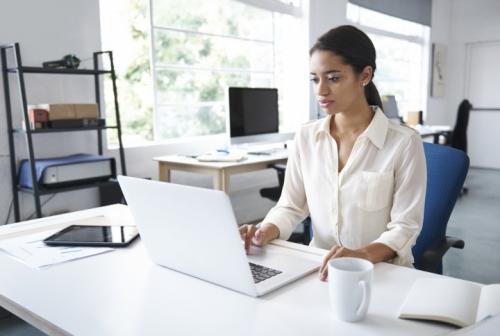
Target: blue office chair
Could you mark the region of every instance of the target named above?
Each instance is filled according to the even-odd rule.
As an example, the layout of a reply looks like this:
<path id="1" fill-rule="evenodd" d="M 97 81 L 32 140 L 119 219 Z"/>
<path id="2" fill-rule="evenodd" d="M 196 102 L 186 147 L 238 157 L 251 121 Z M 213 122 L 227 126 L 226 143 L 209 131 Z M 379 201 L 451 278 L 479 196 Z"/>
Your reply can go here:
<path id="1" fill-rule="evenodd" d="M 442 258 L 450 247 L 463 249 L 465 241 L 452 237 L 446 236 L 447 224 L 457 199 L 460 194 L 469 166 L 469 158 L 463 151 L 448 147 L 424 142 L 424 149 L 427 165 L 427 189 L 425 203 L 424 218 L 422 230 L 412 251 L 414 256 L 414 266 L 418 269 L 435 273 L 442 274 Z"/>

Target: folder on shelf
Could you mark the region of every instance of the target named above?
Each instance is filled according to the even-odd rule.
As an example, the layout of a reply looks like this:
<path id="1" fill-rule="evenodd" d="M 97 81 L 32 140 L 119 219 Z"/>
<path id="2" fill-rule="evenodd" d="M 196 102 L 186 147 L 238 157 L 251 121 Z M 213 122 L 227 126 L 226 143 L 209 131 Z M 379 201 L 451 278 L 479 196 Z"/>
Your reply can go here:
<path id="1" fill-rule="evenodd" d="M 100 181 L 105 181 L 116 176 L 115 160 L 111 157 L 99 155 L 87 154 L 77 154 L 62 157 L 39 159 L 35 159 L 36 180 L 40 188 L 46 188 L 68 186 Z M 23 188 L 33 189 L 29 160 L 25 159 L 21 161 L 19 170 L 18 181 L 19 186 Z"/>

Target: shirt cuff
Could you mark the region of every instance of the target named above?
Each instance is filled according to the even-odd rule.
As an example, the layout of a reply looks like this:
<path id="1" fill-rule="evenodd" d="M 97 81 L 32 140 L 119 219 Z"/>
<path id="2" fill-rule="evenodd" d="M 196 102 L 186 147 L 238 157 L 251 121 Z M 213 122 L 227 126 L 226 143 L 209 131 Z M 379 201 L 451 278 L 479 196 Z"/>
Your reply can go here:
<path id="1" fill-rule="evenodd" d="M 408 238 L 403 234 L 399 232 L 393 231 L 387 231 L 382 233 L 380 237 L 372 243 L 381 243 L 387 246 L 393 250 L 397 255 L 392 261 L 393 264 L 404 266 L 412 267 L 414 261 L 412 252 L 412 248 L 415 244 L 416 239 L 417 235 L 413 235 Z"/>
<path id="2" fill-rule="evenodd" d="M 288 240 L 292 233 L 293 233 L 294 227 L 284 215 L 280 214 L 280 211 L 276 209 L 272 209 L 267 215 L 264 219 L 259 225 L 268 223 L 273 224 L 278 227 L 280 234 L 278 238 L 284 240 Z"/>

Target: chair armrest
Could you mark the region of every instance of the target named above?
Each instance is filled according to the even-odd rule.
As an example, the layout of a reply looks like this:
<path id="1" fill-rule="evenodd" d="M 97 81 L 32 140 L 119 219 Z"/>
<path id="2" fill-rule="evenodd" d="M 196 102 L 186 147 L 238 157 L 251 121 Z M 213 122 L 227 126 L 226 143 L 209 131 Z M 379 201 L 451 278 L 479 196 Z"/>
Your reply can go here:
<path id="1" fill-rule="evenodd" d="M 425 271 L 436 273 L 440 273 L 442 265 L 442 259 L 444 255 L 448 250 L 451 247 L 463 249 L 465 244 L 464 241 L 455 237 L 446 236 L 439 244 L 428 249 L 423 252 L 418 268 Z"/>
<path id="2" fill-rule="evenodd" d="M 461 249 L 463 249 L 465 245 L 465 242 L 462 240 L 458 238 L 449 236 L 446 236 L 445 238 L 448 246 L 451 247 Z"/>

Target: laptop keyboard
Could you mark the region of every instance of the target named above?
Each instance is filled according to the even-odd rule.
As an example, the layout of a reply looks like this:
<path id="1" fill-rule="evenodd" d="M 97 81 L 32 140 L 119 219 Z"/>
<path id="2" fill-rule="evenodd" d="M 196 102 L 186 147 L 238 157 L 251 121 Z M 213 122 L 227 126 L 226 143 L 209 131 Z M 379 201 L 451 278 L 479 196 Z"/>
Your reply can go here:
<path id="1" fill-rule="evenodd" d="M 282 273 L 283 272 L 270 268 L 264 267 L 264 266 L 252 263 L 249 263 L 253 278 L 255 283 L 258 283 L 265 280 Z"/>

